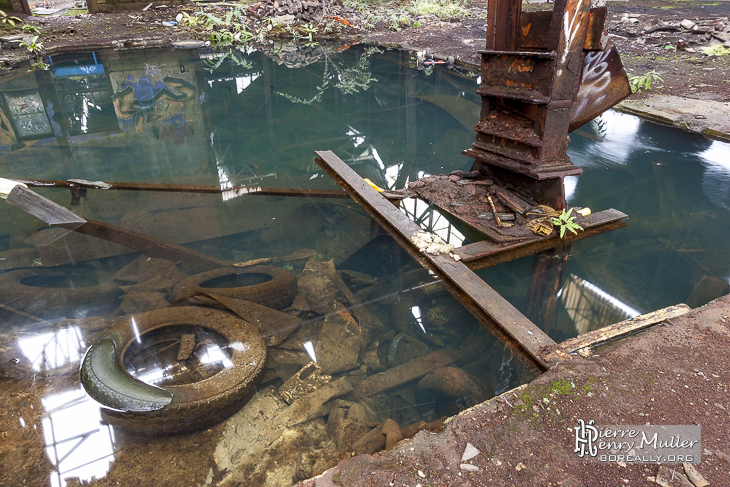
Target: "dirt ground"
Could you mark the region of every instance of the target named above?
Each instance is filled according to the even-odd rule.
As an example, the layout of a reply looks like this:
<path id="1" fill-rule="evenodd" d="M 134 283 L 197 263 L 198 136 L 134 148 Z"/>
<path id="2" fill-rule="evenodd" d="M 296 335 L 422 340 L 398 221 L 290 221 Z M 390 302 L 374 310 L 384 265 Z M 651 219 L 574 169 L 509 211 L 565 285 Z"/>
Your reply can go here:
<path id="1" fill-rule="evenodd" d="M 563 357 L 561 363 L 530 383 L 472 408 L 451 419 L 440 434 L 421 432 L 413 439 L 396 445 L 393 449 L 371 456 L 358 456 L 344 461 L 318 478 L 301 483 L 300 487 L 355 486 L 572 486 L 625 486 L 658 485 L 672 486 L 729 486 L 730 405 L 728 391 L 730 368 L 726 351 L 730 345 L 729 295 L 681 317 L 670 320 L 636 336 L 599 348 L 589 359 L 578 356 Z M 687 483 L 682 464 L 663 464 L 670 470 L 660 473 L 657 463 L 596 463 L 580 458 L 575 451 L 575 429 L 580 419 L 602 425 L 701 425 L 701 463 L 694 466 L 709 484 Z M 461 461 L 468 442 L 479 451 L 473 459 Z M 674 481 L 661 483 L 664 475 L 673 476 Z"/>

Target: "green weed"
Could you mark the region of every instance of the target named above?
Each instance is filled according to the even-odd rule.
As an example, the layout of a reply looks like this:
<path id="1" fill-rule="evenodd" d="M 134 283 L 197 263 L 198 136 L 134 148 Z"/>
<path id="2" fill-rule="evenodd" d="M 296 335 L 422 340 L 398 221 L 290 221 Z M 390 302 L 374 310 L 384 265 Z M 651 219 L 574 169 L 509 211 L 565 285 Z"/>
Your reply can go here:
<path id="1" fill-rule="evenodd" d="M 563 209 L 562 213 L 557 217 L 552 218 L 553 225 L 558 226 L 560 230 L 560 238 L 564 238 L 567 229 L 574 234 L 577 234 L 577 230 L 583 231 L 582 227 L 573 221 L 577 218 L 574 216 L 570 216 L 573 210 L 572 208 L 568 210 Z"/>
<path id="2" fill-rule="evenodd" d="M 651 90 L 652 83 L 663 82 L 663 80 L 659 74 L 654 70 L 653 70 L 643 75 L 631 76 L 628 78 L 632 93 Z"/>

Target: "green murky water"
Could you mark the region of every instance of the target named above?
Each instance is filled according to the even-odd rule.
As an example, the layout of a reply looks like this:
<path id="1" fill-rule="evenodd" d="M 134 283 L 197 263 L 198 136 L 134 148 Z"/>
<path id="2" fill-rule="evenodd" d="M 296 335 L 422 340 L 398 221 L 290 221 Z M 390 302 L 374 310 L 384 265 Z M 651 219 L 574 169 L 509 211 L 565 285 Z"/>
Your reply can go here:
<path id="1" fill-rule="evenodd" d="M 259 393 L 236 415 L 210 430 L 181 436 L 140 438 L 109 424 L 80 385 L 77 371 L 86 349 L 114 326 L 131 327 L 129 316 L 176 305 L 225 307 L 220 300 L 193 297 L 180 288 L 181 280 L 202 271 L 190 260 L 177 265 L 148 258 L 124 246 L 74 233 L 59 233 L 7 204 L 0 213 L 1 397 L 3 430 L 13 441 L 0 448 L 3 484 L 31 478 L 35 485 L 71 485 L 96 478 L 95 484 L 215 485 L 223 481 L 257 485 L 288 485 L 323 470 L 351 452 L 375 448 L 363 439 L 374 424 L 391 418 L 403 429 L 420 421 L 433 422 L 529 379 L 529 374 L 464 309 L 388 238 L 378 234 L 365 212 L 346 199 L 280 196 L 89 190 L 72 209 L 82 215 L 231 262 L 260 261 L 291 272 L 299 285 L 280 311 L 290 316 L 275 323 Z M 468 169 L 472 162 L 459 153 L 470 145 L 479 111 L 476 76 L 444 66 L 416 70 L 409 53 L 354 47 L 341 51 L 311 47 L 295 52 L 285 46 L 269 52 L 147 51 L 54 56 L 50 72 L 15 72 L 0 81 L 0 177 L 58 180 L 76 179 L 232 187 L 337 189 L 313 161 L 313 150 L 330 150 L 380 187 L 399 188 L 421 176 Z M 699 305 L 727 291 L 730 261 L 726 250 L 730 146 L 610 113 L 571 136 L 570 156 L 585 174 L 566 180 L 569 203 L 598 210 L 614 207 L 630 215 L 630 227 L 574 244 L 563 272 L 534 279 L 531 257 L 481 271 L 480 275 L 558 341 L 624 318 L 680 302 Z M 137 336 L 123 361 L 130 372 L 155 384 L 199 382 L 227 368 L 237 349 L 204 323 L 187 323 L 177 331 L 166 328 Z M 278 424 L 274 418 L 287 408 L 278 388 L 314 358 L 336 382 L 345 377 L 356 392 L 339 391 L 325 409 L 304 422 Z M 470 231 L 453 226 L 424 204 L 409 201 L 402 208 L 425 227 L 458 245 L 469 242 Z M 222 275 L 199 280 L 204 292 L 217 295 L 231 288 L 263 286 L 272 281 L 262 273 L 245 276 Z M 447 346 L 449 369 L 412 377 L 397 366 L 426 355 L 442 353 Z M 544 300 L 528 302 L 530 281 L 560 278 L 555 311 L 547 314 Z M 382 392 L 364 394 L 362 384 L 382 376 L 398 380 Z M 68 208 L 71 198 L 67 189 L 35 189 Z M 278 280 L 271 293 L 285 295 Z M 282 331 L 291 318 L 297 325 Z"/>

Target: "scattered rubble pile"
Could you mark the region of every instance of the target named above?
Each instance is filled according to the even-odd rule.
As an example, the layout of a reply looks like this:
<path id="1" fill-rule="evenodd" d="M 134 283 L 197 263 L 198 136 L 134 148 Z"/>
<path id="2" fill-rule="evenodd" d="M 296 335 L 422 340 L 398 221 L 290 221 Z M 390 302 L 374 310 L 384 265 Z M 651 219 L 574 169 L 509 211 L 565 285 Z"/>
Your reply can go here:
<path id="1" fill-rule="evenodd" d="M 498 243 L 508 243 L 554 236 L 557 231 L 555 220 L 562 213 L 548 206 L 539 204 L 527 196 L 518 192 L 513 186 L 493 177 L 488 177 L 478 171 L 455 171 L 447 175 L 429 176 L 410 183 L 406 189 L 396 192 L 401 196 L 419 196 L 468 224 Z M 571 211 L 570 217 L 577 226 L 583 227 L 585 223 L 583 215 L 577 211 Z"/>
<path id="2" fill-rule="evenodd" d="M 711 47 L 720 45 L 726 48 L 730 48 L 730 23 L 727 17 L 712 19 L 692 20 L 688 19 L 663 21 L 655 18 L 649 23 L 644 22 L 640 14 L 622 13 L 619 18 L 607 22 L 608 31 L 613 36 L 623 36 L 635 39 L 649 47 L 660 49 L 667 49 L 686 50 L 690 52 L 695 52 L 701 48 Z"/>
<path id="3" fill-rule="evenodd" d="M 214 466 L 208 479 L 216 485 L 289 485 L 322 472 L 349 455 L 379 451 L 423 430 L 438 431 L 445 418 L 494 395 L 497 378 L 484 380 L 478 375 L 499 365 L 503 349 L 463 308 L 454 306 L 453 298 L 419 267 L 405 267 L 387 284 L 359 271 L 335 268 L 334 261 L 317 261 L 323 257 L 312 250 L 300 250 L 287 256 L 265 259 L 191 275 L 168 260 L 141 255 L 116 271 L 108 268 L 106 279 L 121 291 L 115 318 L 90 317 L 62 321 L 57 327 L 79 327 L 88 346 L 99 340 L 115 324 L 139 313 L 190 306 L 214 307 L 237 315 L 258 328 L 266 343 L 268 358 L 259 389 L 252 399 L 218 428 L 223 435 L 214 450 Z M 190 331 L 169 329 L 169 334 L 133 351 L 136 363 L 156 362 L 159 346 L 171 348 L 165 355 L 172 371 L 185 370 L 181 377 L 209 377 L 210 369 L 196 352 L 202 343 Z M 37 371 L 18 349 L 15 335 L 26 328 L 8 327 L 0 343 L 15 345 L 0 350 L 0 375 L 21 384 L 36 377 Z M 260 283 L 205 287 L 200 281 L 226 278 L 225 274 L 273 272 L 274 267 L 287 276 L 269 287 L 270 296 L 260 296 L 252 289 Z M 78 365 L 71 363 L 54 369 L 54 376 L 77 377 Z M 131 436 L 125 436 L 125 449 L 145 448 Z M 505 365 L 501 379 L 519 369 Z M 120 469 L 125 454 L 119 454 Z"/>
<path id="4" fill-rule="evenodd" d="M 181 292 L 181 283 L 176 285 L 177 304 L 203 304 L 223 306 L 255 323 L 269 344 L 267 368 L 261 389 L 243 409 L 229 420 L 215 454 L 222 485 L 285 485 L 318 474 L 350 454 L 374 453 L 424 429 L 439 430 L 445 417 L 492 396 L 495 388 L 473 374 L 485 368 L 484 342 L 473 337 L 484 331 L 478 326 L 462 328 L 458 323 L 471 323 L 466 316 L 455 316 L 447 301 L 452 298 L 435 283 L 416 283 L 404 297 L 385 300 L 396 325 L 392 330 L 360 303 L 372 292 L 373 277 L 354 271 L 337 272 L 332 261 L 320 262 L 310 258 L 297 278 L 297 291 L 290 304 L 282 309 L 256 313 L 244 301 L 216 294 L 220 289 L 211 289 L 195 296 Z M 129 292 L 144 293 L 138 289 L 162 289 L 158 274 L 144 271 L 143 267 L 162 269 L 156 259 L 141 258 L 131 264 L 131 272 L 123 271 L 118 276 L 150 275 L 150 285 L 143 281 L 127 288 Z M 417 319 L 410 310 L 416 305 L 423 311 Z M 149 306 L 157 305 L 157 296 L 151 296 Z M 447 407 L 434 405 L 434 396 Z"/>
<path id="5" fill-rule="evenodd" d="M 324 3 L 317 0 L 269 0 L 255 3 L 248 6 L 247 11 L 248 15 L 259 19 L 266 18 L 271 18 L 276 22 L 282 24 L 287 24 L 295 20 L 305 20 L 311 22 L 320 22 L 324 15 Z"/>

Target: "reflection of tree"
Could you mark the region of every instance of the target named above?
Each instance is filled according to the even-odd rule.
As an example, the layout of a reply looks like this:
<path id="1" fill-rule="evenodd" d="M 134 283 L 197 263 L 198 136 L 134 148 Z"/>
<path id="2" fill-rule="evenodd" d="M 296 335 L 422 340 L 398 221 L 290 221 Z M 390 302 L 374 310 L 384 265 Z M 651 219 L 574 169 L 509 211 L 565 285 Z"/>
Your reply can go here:
<path id="1" fill-rule="evenodd" d="M 591 121 L 592 128 L 593 128 L 596 134 L 602 137 L 606 137 L 607 129 L 607 123 L 605 119 L 600 115 Z"/>
<path id="2" fill-rule="evenodd" d="M 275 93 L 294 103 L 309 105 L 315 102 L 321 102 L 323 93 L 329 88 L 332 81 L 336 79 L 333 86 L 338 89 L 345 95 L 355 94 L 366 90 L 370 87 L 371 83 L 378 81 L 369 70 L 369 58 L 372 54 L 383 52 L 375 47 L 368 47 L 359 57 L 353 66 L 346 68 L 331 60 L 326 50 L 323 50 L 325 61 L 322 83 L 317 88 L 317 92 L 311 98 L 303 99 L 286 93 L 278 92 Z"/>
<path id="3" fill-rule="evenodd" d="M 229 59 L 235 65 L 245 69 L 249 69 L 253 67 L 252 62 L 243 58 L 243 55 L 229 47 L 228 50 L 216 53 L 211 57 L 203 58 L 204 69 L 212 73 L 221 66 L 226 59 Z"/>

